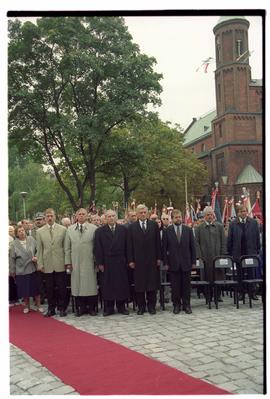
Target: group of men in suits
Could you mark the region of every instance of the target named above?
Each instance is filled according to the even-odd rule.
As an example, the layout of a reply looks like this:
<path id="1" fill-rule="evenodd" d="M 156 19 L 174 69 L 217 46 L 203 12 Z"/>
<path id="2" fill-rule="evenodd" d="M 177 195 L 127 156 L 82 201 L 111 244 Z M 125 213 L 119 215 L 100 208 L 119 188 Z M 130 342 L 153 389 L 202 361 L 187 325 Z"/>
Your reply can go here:
<path id="1" fill-rule="evenodd" d="M 206 278 L 212 282 L 212 262 L 215 256 L 230 254 L 237 260 L 243 255 L 259 253 L 260 245 L 258 225 L 256 221 L 248 217 L 246 207 L 240 207 L 239 217 L 230 224 L 226 248 L 225 237 L 223 225 L 214 220 L 214 210 L 210 207 L 204 208 L 204 221 L 194 230 L 183 224 L 181 212 L 175 208 L 172 212 L 172 224 L 164 223 L 162 233 L 156 222 L 149 219 L 147 206 L 140 204 L 127 225 L 118 225 L 115 210 L 108 210 L 106 214 L 107 223 L 100 228 L 87 221 L 87 210 L 79 209 L 76 214 L 77 222 L 67 228 L 55 223 L 55 213 L 51 208 L 45 211 L 45 225 L 36 231 L 37 245 L 38 270 L 44 273 L 48 304 L 47 317 L 54 315 L 56 307 L 55 286 L 57 286 L 60 316 L 65 316 L 66 278 L 66 270 L 71 274 L 71 292 L 75 299 L 77 317 L 87 312 L 93 316 L 97 314 L 96 308 L 97 294 L 97 270 L 99 271 L 102 296 L 104 301 L 104 317 L 115 313 L 115 305 L 118 312 L 125 315 L 129 313 L 126 304 L 130 295 L 129 291 L 130 287 L 128 270 L 133 272 L 135 297 L 138 307 L 137 315 L 142 315 L 147 311 L 151 314 L 155 314 L 160 274 L 159 269 L 161 261 L 170 275 L 173 309 L 173 314 L 178 314 L 182 310 L 188 314 L 192 313 L 190 302 L 191 286 L 190 282 L 192 266 L 196 264 L 196 258 L 203 257 L 206 263 Z"/>

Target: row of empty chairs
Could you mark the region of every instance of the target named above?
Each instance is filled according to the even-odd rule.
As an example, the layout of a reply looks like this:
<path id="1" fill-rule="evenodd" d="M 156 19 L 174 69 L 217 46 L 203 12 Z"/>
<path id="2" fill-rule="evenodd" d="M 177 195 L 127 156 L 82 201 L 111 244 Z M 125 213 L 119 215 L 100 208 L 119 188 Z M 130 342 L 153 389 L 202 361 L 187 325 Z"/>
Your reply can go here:
<path id="1" fill-rule="evenodd" d="M 228 256 L 222 256 L 216 257 L 213 261 L 213 283 L 210 282 L 205 279 L 205 263 L 203 259 L 197 259 L 196 264 L 191 273 L 191 287 L 196 288 L 198 293 L 203 292 L 208 308 L 211 309 L 211 303 L 213 298 L 216 309 L 218 309 L 218 299 L 220 292 L 226 292 L 230 294 L 237 309 L 239 308 L 239 297 L 240 293 L 244 305 L 245 303 L 245 296 L 248 295 L 250 309 L 252 306 L 252 299 L 255 291 L 259 287 L 262 298 L 262 302 L 264 303 L 265 290 L 264 280 L 256 277 L 256 271 L 259 267 L 260 261 L 258 255 L 241 256 L 239 263 L 235 263 L 232 257 Z M 162 309 L 165 310 L 164 290 L 166 286 L 170 286 L 165 269 L 161 267 L 160 305 Z M 216 279 L 217 270 L 224 270 L 224 279 Z"/>

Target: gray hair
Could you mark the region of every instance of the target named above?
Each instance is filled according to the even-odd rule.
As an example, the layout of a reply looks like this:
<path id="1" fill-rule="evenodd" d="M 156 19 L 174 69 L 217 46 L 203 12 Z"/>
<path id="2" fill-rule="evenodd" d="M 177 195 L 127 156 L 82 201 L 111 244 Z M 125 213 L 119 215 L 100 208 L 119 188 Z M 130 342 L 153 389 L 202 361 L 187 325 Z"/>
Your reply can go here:
<path id="1" fill-rule="evenodd" d="M 148 211 L 148 207 L 144 204 L 139 204 L 136 209 L 136 212 L 139 212 L 141 210 L 146 209 L 147 213 Z"/>
<path id="2" fill-rule="evenodd" d="M 203 216 L 204 216 L 208 213 L 214 213 L 214 211 L 212 207 L 210 206 L 206 206 L 203 210 Z"/>

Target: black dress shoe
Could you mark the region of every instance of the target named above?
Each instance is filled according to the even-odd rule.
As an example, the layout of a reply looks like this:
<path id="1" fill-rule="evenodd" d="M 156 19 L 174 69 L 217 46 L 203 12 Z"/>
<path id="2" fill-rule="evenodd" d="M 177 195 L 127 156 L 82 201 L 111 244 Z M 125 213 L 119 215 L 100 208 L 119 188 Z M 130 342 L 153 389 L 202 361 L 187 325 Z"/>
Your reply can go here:
<path id="1" fill-rule="evenodd" d="M 258 299 L 257 295 L 253 294 L 251 297 L 252 300 L 258 300 L 259 298 Z"/>
<path id="2" fill-rule="evenodd" d="M 186 314 L 191 314 L 192 312 L 191 307 L 190 306 L 186 306 L 184 310 Z"/>
<path id="3" fill-rule="evenodd" d="M 80 317 L 84 315 L 86 312 L 86 310 L 81 308 L 80 308 L 75 311 L 75 315 L 76 317 Z"/>
<path id="4" fill-rule="evenodd" d="M 104 317 L 111 315 L 112 315 L 114 314 L 114 310 L 110 310 L 108 311 L 104 311 L 103 314 Z"/>
<path id="5" fill-rule="evenodd" d="M 48 310 L 48 311 L 45 315 L 44 313 L 44 317 L 50 317 L 56 315 L 56 312 L 53 310 Z"/>
<path id="6" fill-rule="evenodd" d="M 120 308 L 119 310 L 118 308 L 118 313 L 121 314 L 125 315 L 129 315 L 129 311 L 128 310 L 124 308 Z"/>
<path id="7" fill-rule="evenodd" d="M 223 302 L 223 299 L 220 297 L 218 297 L 217 301 L 218 299 L 218 302 Z"/>
<path id="8" fill-rule="evenodd" d="M 137 312 L 137 315 L 143 315 L 144 314 L 144 310 L 143 309 L 139 309 Z"/>
<path id="9" fill-rule="evenodd" d="M 98 315 L 97 314 L 97 311 L 95 310 L 90 310 L 89 313 L 89 315 L 94 316 Z"/>
<path id="10" fill-rule="evenodd" d="M 177 306 L 174 306 L 173 311 L 174 314 L 179 314 L 181 310 L 179 305 L 175 305 Z"/>
<path id="11" fill-rule="evenodd" d="M 82 316 L 81 312 L 78 310 L 76 310 L 75 313 L 75 317 L 79 317 Z"/>
<path id="12" fill-rule="evenodd" d="M 156 309 L 155 308 L 151 308 L 148 310 L 149 314 L 153 315 L 156 314 Z"/>
<path id="13" fill-rule="evenodd" d="M 64 310 L 60 310 L 60 317 L 64 317 L 67 316 L 67 312 Z"/>

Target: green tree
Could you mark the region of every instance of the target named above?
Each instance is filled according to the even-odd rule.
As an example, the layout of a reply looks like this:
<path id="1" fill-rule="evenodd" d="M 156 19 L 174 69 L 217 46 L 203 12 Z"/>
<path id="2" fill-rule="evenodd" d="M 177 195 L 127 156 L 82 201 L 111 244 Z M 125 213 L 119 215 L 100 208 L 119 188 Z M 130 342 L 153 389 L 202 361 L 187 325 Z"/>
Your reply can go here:
<path id="1" fill-rule="evenodd" d="M 192 196 L 194 192 L 199 190 L 205 182 L 207 177 L 207 171 L 199 160 L 192 154 L 184 149 L 182 129 L 178 126 L 171 127 L 169 122 L 165 123 L 153 117 L 145 126 L 141 134 L 141 139 L 144 144 L 144 151 L 147 162 L 147 167 L 139 185 L 133 194 L 137 202 L 144 202 L 153 207 L 156 200 L 159 210 L 164 203 L 168 206 L 171 200 L 174 207 L 183 208 L 185 204 L 185 179 L 187 179 L 189 186 L 189 191 L 188 200 Z"/>
<path id="2" fill-rule="evenodd" d="M 21 151 L 27 150 L 36 161 L 51 165 L 56 178 L 74 209 L 91 202 L 95 197 L 96 187 L 96 175 L 99 165 L 100 154 L 114 127 L 123 126 L 134 119 L 138 114 L 144 115 L 149 104 L 160 104 L 159 96 L 161 89 L 159 81 L 163 76 L 154 72 L 155 59 L 140 53 L 138 45 L 134 44 L 122 17 L 62 17 L 52 18 L 46 17 L 37 20 L 37 25 L 29 22 L 21 23 L 17 20 L 9 22 L 9 87 L 9 119 L 10 143 L 16 143 Z M 85 194 L 88 190 L 90 197 L 85 200 Z"/>
<path id="3" fill-rule="evenodd" d="M 107 181 L 109 181 L 110 185 L 118 189 L 118 192 L 122 193 L 121 202 L 125 210 L 127 208 L 130 197 L 133 191 L 137 188 L 142 177 L 145 171 L 147 159 L 144 155 L 144 151 L 143 144 L 140 139 L 139 134 L 134 132 L 129 126 L 128 128 L 114 129 L 110 138 L 105 145 L 99 168 L 99 170 L 105 177 Z"/>
<path id="4" fill-rule="evenodd" d="M 125 208 L 132 194 L 132 192 L 138 202 L 146 202 L 149 206 L 154 205 L 155 199 L 161 208 L 163 203 L 169 204 L 170 198 L 178 207 L 184 205 L 185 201 L 185 177 L 189 183 L 188 187 L 190 196 L 201 188 L 205 181 L 207 174 L 202 164 L 191 154 L 183 148 L 183 139 L 182 130 L 180 126 L 171 127 L 169 123 L 165 123 L 159 120 L 156 115 L 152 114 L 150 118 L 142 118 L 131 124 L 126 129 L 114 129 L 106 147 L 100 168 L 104 175 L 111 185 L 120 188 L 123 192 Z"/>
<path id="5" fill-rule="evenodd" d="M 36 212 L 45 210 L 46 208 L 51 207 L 55 209 L 57 213 L 62 213 L 71 205 L 68 205 L 63 192 L 59 190 L 59 186 L 54 176 L 49 173 L 45 173 L 41 165 L 34 163 L 30 161 L 21 166 L 17 164 L 9 168 L 9 218 L 14 221 L 18 221 L 24 217 L 23 210 L 23 201 L 20 192 L 27 192 L 26 202 L 26 217 L 33 218 Z"/>

